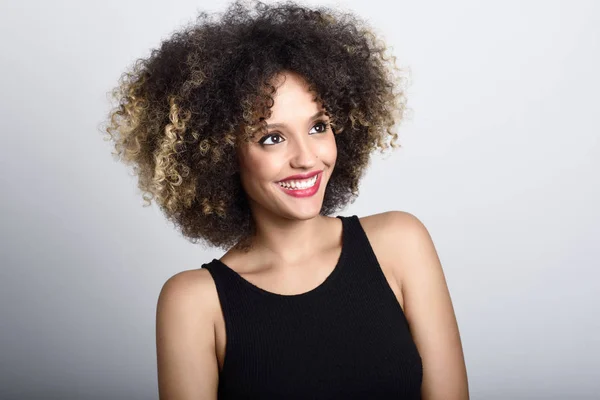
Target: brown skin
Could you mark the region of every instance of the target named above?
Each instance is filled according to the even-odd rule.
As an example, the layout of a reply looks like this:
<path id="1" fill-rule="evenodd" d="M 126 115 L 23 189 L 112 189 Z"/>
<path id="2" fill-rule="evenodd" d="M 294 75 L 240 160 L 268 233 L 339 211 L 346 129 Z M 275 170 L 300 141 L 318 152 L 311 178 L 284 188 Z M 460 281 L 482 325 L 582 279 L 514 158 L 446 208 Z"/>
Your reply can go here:
<path id="1" fill-rule="evenodd" d="M 238 153 L 242 170 L 242 181 L 250 199 L 249 203 L 258 228 L 253 240 L 253 249 L 248 252 L 232 249 L 220 259 L 250 282 L 265 290 L 280 294 L 295 294 L 307 292 L 322 283 L 332 271 L 341 251 L 341 221 L 319 214 L 324 188 L 310 198 L 297 199 L 282 192 L 276 182 L 290 175 L 317 169 L 324 171 L 324 186 L 335 165 L 336 153 L 335 138 L 332 132 L 317 133 L 310 117 L 319 111 L 319 104 L 313 100 L 305 82 L 295 74 L 284 74 L 277 92 L 270 122 L 285 125 L 277 129 L 278 138 L 269 140 L 272 145 L 265 149 L 256 142 L 250 143 Z M 440 262 L 429 234 L 421 222 L 411 214 L 393 211 L 361 218 L 362 224 L 389 284 L 404 310 L 423 361 L 422 398 L 426 400 L 464 400 L 469 398 L 466 370 L 456 319 Z M 216 399 L 219 373 L 226 353 L 226 331 L 215 286 L 208 271 L 201 269 L 181 272 L 168 280 L 160 295 L 157 313 L 157 345 L 160 399 Z"/>

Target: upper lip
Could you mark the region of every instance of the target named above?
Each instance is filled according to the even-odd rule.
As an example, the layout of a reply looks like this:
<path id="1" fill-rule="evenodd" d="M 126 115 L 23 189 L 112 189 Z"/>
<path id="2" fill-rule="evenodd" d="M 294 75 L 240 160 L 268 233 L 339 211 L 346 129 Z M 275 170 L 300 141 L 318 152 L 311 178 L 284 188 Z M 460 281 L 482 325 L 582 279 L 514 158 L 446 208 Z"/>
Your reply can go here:
<path id="1" fill-rule="evenodd" d="M 278 182 L 281 182 L 289 180 L 297 180 L 310 178 L 316 175 L 321 172 L 323 171 L 321 170 L 317 171 L 314 171 L 302 174 L 298 174 L 290 176 L 287 177 L 280 181 Z"/>

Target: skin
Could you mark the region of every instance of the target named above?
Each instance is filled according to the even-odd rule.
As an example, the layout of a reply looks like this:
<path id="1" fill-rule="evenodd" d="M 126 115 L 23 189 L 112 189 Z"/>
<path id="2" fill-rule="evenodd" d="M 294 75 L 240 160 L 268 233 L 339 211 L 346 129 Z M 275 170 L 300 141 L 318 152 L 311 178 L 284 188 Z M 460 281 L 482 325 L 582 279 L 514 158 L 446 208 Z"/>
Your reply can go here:
<path id="1" fill-rule="evenodd" d="M 334 134 L 330 128 L 325 130 L 319 121 L 328 121 L 327 117 L 311 118 L 322 109 L 299 76 L 287 72 L 275 78 L 279 85 L 268 124 L 278 124 L 277 128 L 269 128 L 268 135 L 274 134 L 261 145 L 262 136 L 240 148 L 238 153 L 242 182 L 250 200 L 251 211 L 257 227 L 256 234 L 252 239 L 253 248 L 248 254 L 232 249 L 220 259 L 247 280 L 265 290 L 280 294 L 295 294 L 307 292 L 322 283 L 332 271 L 341 251 L 341 220 L 319 215 L 326 184 L 334 168 L 337 154 Z M 386 279 L 404 311 L 423 362 L 422 399 L 427 400 L 464 400 L 469 398 L 467 376 L 460 336 L 450 296 L 441 265 L 431 238 L 425 226 L 413 215 L 398 210 L 359 218 Z M 215 284 L 207 269 L 194 269 L 176 274 L 166 282 L 159 297 L 157 309 L 157 346 L 159 393 L 161 399 L 217 399 L 218 374 L 222 367 L 226 349 L 226 332 Z M 316 170 L 323 170 L 321 186 L 313 197 L 295 198 L 284 193 L 276 183 L 290 175 Z"/>

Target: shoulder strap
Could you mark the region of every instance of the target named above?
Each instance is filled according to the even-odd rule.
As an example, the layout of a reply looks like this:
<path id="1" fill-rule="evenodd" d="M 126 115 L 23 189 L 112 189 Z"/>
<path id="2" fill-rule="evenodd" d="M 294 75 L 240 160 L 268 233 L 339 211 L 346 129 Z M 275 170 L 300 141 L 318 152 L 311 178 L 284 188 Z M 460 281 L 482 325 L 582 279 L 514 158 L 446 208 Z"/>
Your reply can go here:
<path id="1" fill-rule="evenodd" d="M 361 264 L 366 264 L 370 265 L 378 262 L 370 242 L 363 228 L 357 215 L 351 215 L 353 216 L 344 217 L 348 223 L 348 230 L 349 234 L 348 237 L 343 239 L 348 241 L 348 248 L 352 259 L 356 259 Z"/>
<path id="2" fill-rule="evenodd" d="M 229 271 L 217 262 L 219 260 L 213 259 L 213 260 L 202 265 L 202 268 L 206 268 L 211 274 L 215 284 L 227 328 L 230 326 L 231 320 L 230 316 L 236 313 L 239 308 L 239 304 L 244 302 L 238 299 L 238 296 L 243 296 L 243 287 L 240 287 L 239 283 L 230 271 Z"/>

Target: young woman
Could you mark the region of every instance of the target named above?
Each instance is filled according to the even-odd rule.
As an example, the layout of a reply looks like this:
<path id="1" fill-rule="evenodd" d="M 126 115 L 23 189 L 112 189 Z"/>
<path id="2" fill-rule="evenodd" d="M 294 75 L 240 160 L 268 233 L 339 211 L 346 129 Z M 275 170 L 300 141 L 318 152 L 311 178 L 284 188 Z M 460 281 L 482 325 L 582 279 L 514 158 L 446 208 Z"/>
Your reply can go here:
<path id="1" fill-rule="evenodd" d="M 157 305 L 157 350 L 160 399 L 468 399 L 467 377 L 460 337 L 444 275 L 431 238 L 422 223 L 408 212 L 392 211 L 366 216 L 330 216 L 357 197 L 359 183 L 373 151 L 397 146 L 395 128 L 402 118 L 406 100 L 392 59 L 385 56 L 386 48 L 362 21 L 354 15 L 323 8 L 311 9 L 292 3 L 274 5 L 234 3 L 218 18 L 202 13 L 196 23 L 175 34 L 123 76 L 115 95 L 120 100 L 107 131 L 115 141 L 116 153 L 134 167 L 147 200 L 154 200 L 188 239 L 227 250 L 222 257 L 175 275 L 164 284 Z"/>

